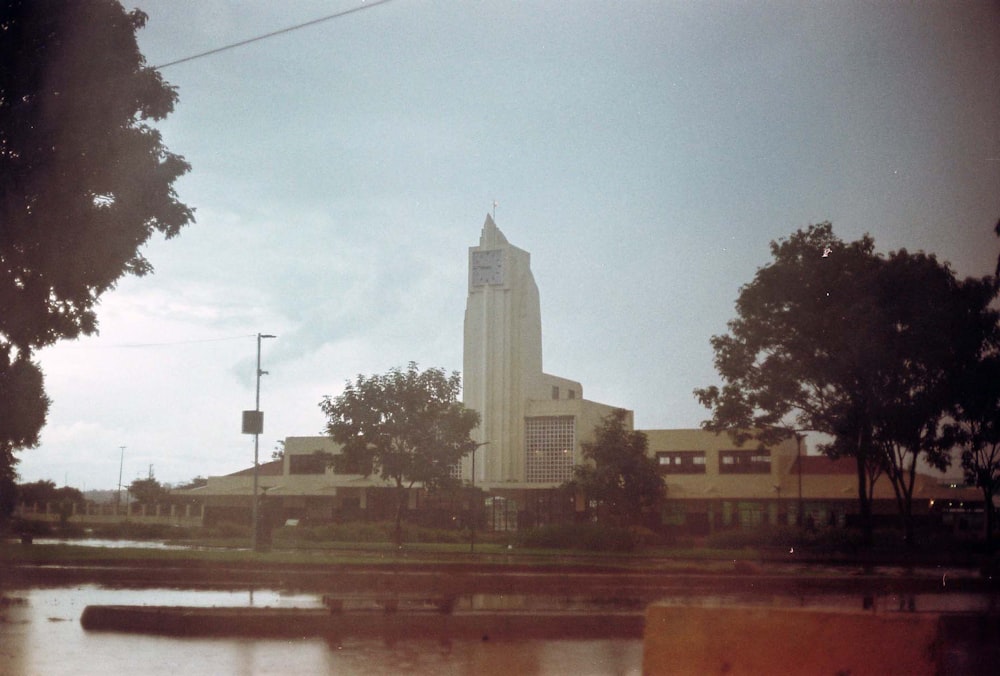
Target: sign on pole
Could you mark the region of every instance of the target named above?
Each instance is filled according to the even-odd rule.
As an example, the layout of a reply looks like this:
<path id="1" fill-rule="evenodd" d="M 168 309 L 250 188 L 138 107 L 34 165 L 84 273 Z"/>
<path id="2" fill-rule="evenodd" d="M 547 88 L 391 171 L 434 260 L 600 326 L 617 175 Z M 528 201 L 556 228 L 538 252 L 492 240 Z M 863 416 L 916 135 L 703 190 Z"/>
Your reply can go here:
<path id="1" fill-rule="evenodd" d="M 263 434 L 263 412 L 255 410 L 246 410 L 242 412 L 242 434 Z"/>

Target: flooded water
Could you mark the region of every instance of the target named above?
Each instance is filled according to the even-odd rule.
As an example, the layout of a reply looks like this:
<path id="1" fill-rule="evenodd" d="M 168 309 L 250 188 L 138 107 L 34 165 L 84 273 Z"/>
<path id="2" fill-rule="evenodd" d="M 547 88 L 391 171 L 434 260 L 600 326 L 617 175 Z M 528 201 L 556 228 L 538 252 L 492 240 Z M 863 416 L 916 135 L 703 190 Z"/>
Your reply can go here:
<path id="1" fill-rule="evenodd" d="M 0 609 L 0 674 L 35 676 L 134 674 L 173 676 L 295 674 L 501 674 L 508 676 L 527 674 L 641 674 L 642 643 L 639 639 L 577 640 L 397 640 L 346 638 L 333 642 L 323 639 L 186 638 L 83 630 L 79 621 L 85 606 L 100 604 L 296 608 L 322 608 L 320 594 L 268 590 L 115 589 L 94 585 L 4 589 L 5 604 Z M 884 612 L 990 612 L 996 607 L 993 595 L 955 593 L 943 594 L 888 595 L 864 598 L 848 594 L 789 595 L 752 593 L 679 595 L 655 599 L 661 602 L 719 607 L 744 604 L 774 606 L 869 608 Z M 458 601 L 468 607 L 536 608 L 553 607 L 585 611 L 608 601 L 519 595 L 494 596 L 476 594 Z M 622 600 L 627 606 L 644 605 L 652 599 Z"/>
<path id="2" fill-rule="evenodd" d="M 397 641 L 391 644 L 381 640 L 347 638 L 333 645 L 322 639 L 277 640 L 257 639 L 184 639 L 135 634 L 83 631 L 79 619 L 87 604 L 226 606 L 321 607 L 320 597 L 315 594 L 297 594 L 266 590 L 247 591 L 148 589 L 111 589 L 88 585 L 80 586 L 5 590 L 8 605 L 0 610 L 0 674 L 35 676 L 138 674 L 158 676 L 301 674 L 505 674 L 641 674 L 642 640 L 486 641 Z"/>
<path id="3" fill-rule="evenodd" d="M 155 540 L 138 540 L 91 538 L 67 538 L 35 537 L 32 542 L 36 545 L 61 545 L 117 549 L 126 548 L 166 550 L 189 550 L 222 549 L 233 551 L 242 551 L 238 548 L 207 547 L 188 544 L 179 544 Z"/>
<path id="4" fill-rule="evenodd" d="M 294 674 L 413 674 L 592 675 L 642 674 L 642 640 L 637 639 L 533 640 L 419 640 L 347 637 L 340 639 L 183 638 L 133 633 L 83 630 L 80 619 L 87 605 L 137 605 L 221 607 L 322 608 L 320 594 L 255 589 L 110 588 L 102 585 L 7 587 L 0 581 L 0 676 L 36 676 L 140 674 L 154 676 L 178 676 Z M 550 596 L 535 594 L 470 594 L 456 599 L 456 610 L 555 610 L 587 613 L 614 610 L 640 612 L 653 601 L 719 607 L 738 605 L 863 609 L 881 612 L 985 613 L 995 616 L 1000 606 L 997 594 L 957 592 L 868 596 L 817 591 L 799 594 L 752 591 L 724 593 L 705 587 L 665 594 L 656 590 L 635 588 L 627 592 L 630 597 Z M 104 547 L 191 548 L 152 541 L 90 539 L 65 542 L 74 545 Z M 973 641 L 958 647 L 953 663 L 962 666 L 947 673 L 993 673 L 966 668 L 983 654 L 982 646 Z M 942 589 L 974 571 L 936 569 L 921 572 L 923 577 L 940 579 Z M 892 578 L 914 570 L 877 570 L 879 577 Z M 61 541 L 38 538 L 36 544 L 55 544 Z M 824 573 L 821 567 L 805 566 L 806 572 Z M 1000 655 L 988 654 L 991 665 Z"/>

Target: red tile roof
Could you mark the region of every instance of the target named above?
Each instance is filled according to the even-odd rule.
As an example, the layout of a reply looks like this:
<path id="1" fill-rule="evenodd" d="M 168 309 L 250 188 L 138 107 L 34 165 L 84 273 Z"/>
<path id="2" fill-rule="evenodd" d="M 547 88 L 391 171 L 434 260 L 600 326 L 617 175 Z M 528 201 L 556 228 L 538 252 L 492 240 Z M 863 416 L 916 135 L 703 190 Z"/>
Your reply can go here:
<path id="1" fill-rule="evenodd" d="M 805 455 L 796 459 L 791 468 L 791 474 L 798 474 L 800 462 L 802 475 L 853 475 L 857 473 L 856 459 L 849 457 L 844 457 L 833 459 L 826 456 L 809 456 Z"/>
<path id="2" fill-rule="evenodd" d="M 265 463 L 261 463 L 258 468 L 258 476 L 280 476 L 283 472 L 283 460 L 274 460 Z M 224 476 L 252 476 L 254 467 L 250 467 Z"/>

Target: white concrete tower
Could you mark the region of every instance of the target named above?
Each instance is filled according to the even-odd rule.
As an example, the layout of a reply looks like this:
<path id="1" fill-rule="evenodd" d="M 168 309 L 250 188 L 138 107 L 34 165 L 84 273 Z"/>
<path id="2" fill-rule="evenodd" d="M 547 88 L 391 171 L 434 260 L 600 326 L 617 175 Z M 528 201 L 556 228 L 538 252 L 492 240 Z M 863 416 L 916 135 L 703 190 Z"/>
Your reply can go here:
<path id="1" fill-rule="evenodd" d="M 480 412 L 482 422 L 474 434 L 478 442 L 486 444 L 477 452 L 474 483 L 486 485 L 504 482 L 521 482 L 525 480 L 524 421 L 527 399 L 537 396 L 542 376 L 542 356 L 539 293 L 530 269 L 530 254 L 510 244 L 487 214 L 478 246 L 469 248 L 469 284 L 464 324 L 463 399 L 466 406 Z M 468 478 L 471 463 L 466 463 L 464 473 Z"/>

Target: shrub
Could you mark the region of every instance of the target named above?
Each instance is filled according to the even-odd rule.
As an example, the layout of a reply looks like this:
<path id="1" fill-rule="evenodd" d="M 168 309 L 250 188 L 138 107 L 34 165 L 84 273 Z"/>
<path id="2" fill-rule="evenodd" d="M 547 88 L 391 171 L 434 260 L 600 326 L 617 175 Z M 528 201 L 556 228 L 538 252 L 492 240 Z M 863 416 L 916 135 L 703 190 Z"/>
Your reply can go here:
<path id="1" fill-rule="evenodd" d="M 632 551 L 636 544 L 629 530 L 592 523 L 581 523 L 579 524 L 561 524 L 544 526 L 517 533 L 515 541 L 519 547 L 535 548 L 574 549 L 593 551 Z"/>
<path id="2" fill-rule="evenodd" d="M 39 537 L 50 536 L 53 532 L 53 528 L 51 524 L 47 522 L 38 520 L 15 518 L 10 519 L 8 529 L 10 533 L 30 535 Z"/>
<path id="3" fill-rule="evenodd" d="M 326 524 L 307 526 L 282 527 L 274 531 L 274 538 L 287 543 L 306 542 L 386 543 L 392 541 L 395 525 L 390 522 L 352 522 L 339 524 Z M 470 535 L 468 530 L 426 528 L 410 524 L 403 524 L 403 541 L 414 543 L 461 543 L 469 541 Z"/>
<path id="4" fill-rule="evenodd" d="M 210 526 L 204 527 L 201 532 L 201 536 L 212 539 L 224 539 L 249 538 L 251 534 L 251 525 L 225 521 L 220 521 Z"/>
<path id="5" fill-rule="evenodd" d="M 650 547 L 661 546 L 667 544 L 667 539 L 646 526 L 629 526 L 628 532 L 635 547 Z"/>
<path id="6" fill-rule="evenodd" d="M 118 523 L 94 525 L 90 534 L 94 537 L 113 539 L 156 540 L 182 537 L 187 534 L 187 531 L 168 524 L 147 524 L 124 521 Z"/>
<path id="7" fill-rule="evenodd" d="M 854 551 L 861 547 L 863 537 L 857 530 L 845 528 L 824 528 L 810 531 L 793 526 L 763 526 L 752 530 L 734 529 L 715 532 L 706 538 L 705 547 L 721 549 L 734 549 L 768 547 L 803 547 L 823 551 Z"/>

